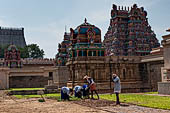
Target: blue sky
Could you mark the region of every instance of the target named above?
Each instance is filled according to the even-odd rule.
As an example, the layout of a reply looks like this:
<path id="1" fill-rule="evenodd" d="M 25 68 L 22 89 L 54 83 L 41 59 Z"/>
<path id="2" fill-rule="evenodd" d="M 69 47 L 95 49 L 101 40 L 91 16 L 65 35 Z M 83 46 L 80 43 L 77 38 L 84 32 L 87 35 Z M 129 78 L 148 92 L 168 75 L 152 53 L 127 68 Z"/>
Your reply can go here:
<path id="1" fill-rule="evenodd" d="M 101 29 L 102 33 L 102 39 L 108 28 L 110 20 L 110 12 L 113 4 L 120 6 L 132 6 L 135 2 L 139 7 L 143 7 L 148 13 L 148 19 L 149 23 L 156 34 L 158 39 L 161 40 L 162 35 L 168 34 L 164 31 L 170 27 L 170 0 L 0 0 L 0 26 L 7 27 L 25 27 L 25 36 L 27 44 L 36 43 L 45 51 L 45 57 L 54 58 L 57 51 L 58 44 L 62 41 L 65 30 L 65 25 L 68 32 L 71 27 L 75 28 L 79 25 L 84 22 L 84 18 L 87 18 L 88 22 L 95 25 Z"/>

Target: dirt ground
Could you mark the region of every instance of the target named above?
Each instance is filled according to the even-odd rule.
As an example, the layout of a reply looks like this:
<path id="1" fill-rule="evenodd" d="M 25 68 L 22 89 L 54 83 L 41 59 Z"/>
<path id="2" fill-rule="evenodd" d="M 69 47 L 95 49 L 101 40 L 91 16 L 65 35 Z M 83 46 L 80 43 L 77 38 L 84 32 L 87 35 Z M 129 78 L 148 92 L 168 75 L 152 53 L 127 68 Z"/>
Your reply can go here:
<path id="1" fill-rule="evenodd" d="M 57 102 L 57 100 L 51 99 L 46 99 L 46 102 L 38 102 L 38 98 L 24 99 L 18 99 L 9 97 L 7 98 L 0 98 L 0 113 L 170 113 L 170 111 L 166 110 L 155 109 L 143 107 L 135 106 L 136 105 L 121 104 L 120 106 L 116 106 L 114 102 L 110 101 L 102 100 L 90 100 L 90 99 L 78 101 L 73 101 Z"/>

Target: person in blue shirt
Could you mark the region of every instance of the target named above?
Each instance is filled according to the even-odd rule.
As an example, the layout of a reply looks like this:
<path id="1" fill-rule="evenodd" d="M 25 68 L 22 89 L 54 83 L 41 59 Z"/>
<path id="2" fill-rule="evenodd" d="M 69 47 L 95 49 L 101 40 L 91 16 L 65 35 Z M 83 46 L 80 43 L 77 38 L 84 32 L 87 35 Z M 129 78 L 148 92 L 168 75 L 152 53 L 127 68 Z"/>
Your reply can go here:
<path id="1" fill-rule="evenodd" d="M 86 97 L 89 99 L 89 89 L 87 84 L 84 84 L 83 87 L 83 98 L 87 98 Z"/>
<path id="2" fill-rule="evenodd" d="M 70 88 L 64 86 L 64 87 L 61 88 L 61 100 L 70 100 L 69 97 L 70 99 L 70 94 L 74 93 L 72 92 L 74 91 Z"/>
<path id="3" fill-rule="evenodd" d="M 83 87 L 78 85 L 74 87 L 74 91 L 75 97 L 82 98 L 83 92 Z"/>
<path id="4" fill-rule="evenodd" d="M 119 96 L 120 91 L 121 93 L 121 88 L 120 79 L 116 74 L 112 74 L 112 80 L 114 83 L 114 92 L 116 95 L 116 104 L 119 105 L 120 105 Z"/>

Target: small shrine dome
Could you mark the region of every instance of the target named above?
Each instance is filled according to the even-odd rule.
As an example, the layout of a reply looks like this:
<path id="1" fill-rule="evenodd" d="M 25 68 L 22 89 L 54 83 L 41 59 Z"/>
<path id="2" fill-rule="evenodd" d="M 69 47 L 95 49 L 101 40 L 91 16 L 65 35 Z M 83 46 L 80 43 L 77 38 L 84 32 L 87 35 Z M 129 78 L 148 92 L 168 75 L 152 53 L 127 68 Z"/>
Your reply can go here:
<path id="1" fill-rule="evenodd" d="M 92 28 L 95 33 L 95 35 L 101 35 L 101 30 L 97 27 L 93 25 L 92 26 L 89 22 L 88 24 L 86 17 L 84 23 L 78 26 L 74 31 L 75 34 L 87 34 L 89 29 Z"/>
<path id="2" fill-rule="evenodd" d="M 10 51 L 13 49 L 17 51 L 18 51 L 17 47 L 14 45 L 10 45 L 7 50 Z"/>

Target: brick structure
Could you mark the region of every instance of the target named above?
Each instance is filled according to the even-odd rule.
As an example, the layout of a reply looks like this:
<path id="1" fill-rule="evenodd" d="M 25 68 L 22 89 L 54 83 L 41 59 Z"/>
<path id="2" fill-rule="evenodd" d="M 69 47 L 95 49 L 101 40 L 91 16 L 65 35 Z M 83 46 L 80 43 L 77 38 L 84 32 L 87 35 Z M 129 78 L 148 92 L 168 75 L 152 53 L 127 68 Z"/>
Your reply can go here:
<path id="1" fill-rule="evenodd" d="M 19 47 L 23 47 L 22 48 L 26 46 L 26 44 L 24 34 L 24 28 L 12 28 L 0 27 L 0 46 L 4 46 L 13 44 Z"/>
<path id="2" fill-rule="evenodd" d="M 123 6 L 118 8 L 117 7 L 114 3 L 111 11 L 111 15 L 110 24 L 107 32 L 104 37 L 104 44 L 106 48 L 107 54 L 108 55 L 113 54 L 117 56 L 141 56 L 148 55 L 152 49 L 153 48 L 159 47 L 160 45 L 158 41 L 154 32 L 154 31 L 151 30 L 151 27 L 148 22 L 147 13 L 142 6 L 141 8 L 138 8 L 136 4 L 135 4 L 130 8 L 123 8 Z"/>

